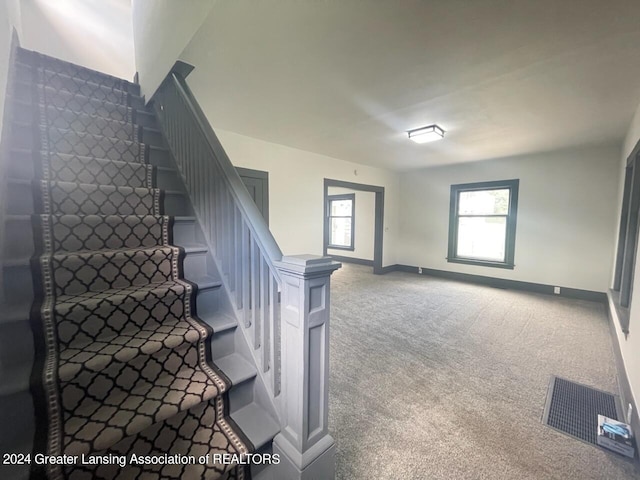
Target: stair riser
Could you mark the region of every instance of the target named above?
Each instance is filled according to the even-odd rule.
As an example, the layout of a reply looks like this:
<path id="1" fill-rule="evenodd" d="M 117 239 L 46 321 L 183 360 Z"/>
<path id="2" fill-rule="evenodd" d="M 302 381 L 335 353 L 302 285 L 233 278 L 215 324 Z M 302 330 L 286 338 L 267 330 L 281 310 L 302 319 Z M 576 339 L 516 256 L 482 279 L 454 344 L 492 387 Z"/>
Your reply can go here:
<path id="1" fill-rule="evenodd" d="M 6 200 L 7 198 L 6 213 L 9 214 L 21 215 L 24 214 L 30 214 L 34 213 L 34 208 L 31 185 L 27 184 L 9 182 L 7 189 L 7 193 Z"/>
<path id="2" fill-rule="evenodd" d="M 212 356 L 214 360 L 233 354 L 235 351 L 234 343 L 235 341 L 235 329 L 232 329 L 217 333 L 214 333 L 212 340 Z"/>
<path id="3" fill-rule="evenodd" d="M 148 130 L 143 128 L 143 143 L 150 145 L 158 146 L 162 147 L 166 147 L 166 143 L 161 133 L 157 131 L 153 130 Z"/>
<path id="4" fill-rule="evenodd" d="M 135 109 L 142 109 L 145 107 L 143 98 L 133 95 L 124 95 L 110 94 L 108 90 L 101 89 L 97 92 L 99 96 L 88 95 L 81 90 L 79 91 L 75 89 L 71 90 L 67 89 L 63 89 L 59 90 L 55 89 L 61 93 L 66 93 L 70 95 L 79 95 L 92 98 L 99 102 L 106 102 L 118 105 L 129 106 Z M 23 101 L 30 102 L 33 94 L 33 83 L 16 82 L 15 94 L 16 98 Z M 44 86 L 52 86 L 46 84 Z"/>
<path id="5" fill-rule="evenodd" d="M 31 273 L 29 267 L 25 265 L 9 266 L 5 265 L 2 271 L 4 278 L 4 290 L 5 298 L 10 299 L 11 303 L 16 304 L 30 304 L 33 300 L 33 290 Z"/>
<path id="6" fill-rule="evenodd" d="M 27 391 L 11 395 L 0 397 L 0 424 L 3 432 L 14 432 L 9 439 L 7 434 L 0 435 L 0 452 L 4 452 L 15 451 L 17 446 L 30 444 L 34 434 L 33 401 L 29 392 Z M 19 452 L 27 454 L 31 452 Z M 5 443 L 8 439 L 10 443 Z M 14 478 L 12 477 L 3 477 L 6 478 Z"/>
<path id="7" fill-rule="evenodd" d="M 25 264 L 19 265 L 5 266 L 3 268 L 5 297 L 11 299 L 12 303 L 23 304 L 31 303 L 33 300 L 33 292 L 31 272 L 29 265 Z M 218 300 L 218 289 L 205 289 L 197 291 L 197 312 L 203 316 L 217 311 L 219 303 Z"/>
<path id="8" fill-rule="evenodd" d="M 16 63 L 17 70 L 17 74 L 20 79 L 31 80 L 32 78 L 32 67 L 23 63 Z M 126 91 L 134 95 L 140 95 L 140 87 L 139 85 L 127 82 L 118 82 Z M 51 72 L 55 72 L 59 75 L 65 75 L 61 72 L 56 72 L 56 70 L 53 66 L 51 69 L 47 68 L 46 70 Z M 65 76 L 68 78 L 73 78 L 71 77 Z"/>
<path id="9" fill-rule="evenodd" d="M 140 164 L 123 162 L 110 164 L 108 160 L 99 159 L 95 160 L 89 158 L 81 159 L 71 158 L 77 171 L 81 172 L 79 177 L 64 167 L 61 172 L 52 172 L 51 178 L 58 181 L 79 181 L 83 183 L 92 183 L 103 185 L 149 187 L 147 167 Z M 8 170 L 8 177 L 16 179 L 29 180 L 40 177 L 40 173 L 36 174 L 31 150 L 12 150 Z M 158 169 L 156 173 L 156 187 L 163 189 L 177 190 L 180 186 L 172 170 Z M 54 156 L 53 163 L 54 169 L 59 169 L 60 161 Z"/>
<path id="10" fill-rule="evenodd" d="M 7 198 L 6 213 L 10 215 L 30 215 L 35 213 L 33 198 L 33 191 L 30 183 L 18 182 L 12 182 L 10 181 L 7 188 L 8 193 Z M 165 192 L 164 205 L 164 212 L 166 215 L 181 216 L 186 216 L 190 215 L 190 210 L 185 195 L 173 192 Z"/>
<path id="11" fill-rule="evenodd" d="M 196 243 L 196 226 L 194 220 L 186 220 L 182 221 L 175 218 L 173 226 L 173 243 L 177 245 L 191 245 Z"/>
<path id="12" fill-rule="evenodd" d="M 31 105 L 31 103 L 25 104 L 21 102 L 14 102 L 13 113 L 14 117 L 13 119 L 18 122 L 27 123 L 31 123 L 33 119 L 33 111 Z"/>
<path id="13" fill-rule="evenodd" d="M 204 252 L 190 252 L 185 255 L 183 267 L 184 269 L 184 276 L 187 280 L 191 280 L 205 277 L 209 271 L 208 264 L 208 256 L 206 251 Z M 179 245 L 174 239 L 174 244 Z"/>
<path id="14" fill-rule="evenodd" d="M 23 123 L 31 123 L 33 119 L 33 112 L 30 98 L 27 103 L 21 102 L 15 102 L 15 106 L 13 110 L 15 121 Z M 157 128 L 157 123 L 154 116 L 144 110 L 137 109 L 133 114 L 135 118 L 135 129 L 137 132 L 137 126 L 149 127 L 154 129 Z M 158 131 L 148 132 L 149 136 L 145 142 L 148 144 L 153 145 L 158 137 L 162 139 L 162 135 Z M 101 118 L 106 118 L 99 115 L 95 115 Z M 164 142 L 158 145 L 164 146 Z"/>
<path id="15" fill-rule="evenodd" d="M 13 134 L 12 143 L 12 148 L 26 149 L 31 150 L 36 144 L 34 138 L 36 134 L 32 128 L 33 127 L 18 124 L 14 124 L 12 134 Z"/>
<path id="16" fill-rule="evenodd" d="M 4 254 L 4 258 L 30 258 L 34 252 L 33 234 L 31 218 L 27 216 L 23 216 L 16 218 L 8 219 L 5 231 Z M 178 245 L 192 245 L 198 242 L 196 238 L 196 229 L 194 220 L 182 221 L 175 220 L 173 231 L 173 244 Z M 189 259 L 190 255 L 188 253 L 185 259 Z M 134 248 L 134 245 L 130 245 L 129 248 Z M 202 258 L 198 256 L 200 262 Z"/>
<path id="17" fill-rule="evenodd" d="M 233 385 L 229 392 L 229 399 L 230 413 L 233 413 L 253 402 L 254 398 L 254 379 L 252 378 L 237 385 Z"/>
<path id="18" fill-rule="evenodd" d="M 139 286 L 171 280 L 173 254 L 164 250 L 158 249 L 146 251 L 138 251 L 126 254 L 118 252 L 114 255 L 95 253 L 84 255 L 56 255 L 52 260 L 53 279 L 55 283 L 56 295 L 78 295 L 88 292 L 98 292 L 109 289 L 118 289 Z"/>
<path id="19" fill-rule="evenodd" d="M 21 217 L 14 220 L 8 220 L 6 224 L 4 243 L 4 258 L 30 258 L 34 252 L 34 245 L 32 225 L 29 217 Z"/>
<path id="20" fill-rule="evenodd" d="M 154 146 L 150 146 L 149 151 L 149 163 L 155 166 L 174 168 L 174 164 L 169 151 L 164 149 L 158 148 L 154 148 Z"/>
<path id="21" fill-rule="evenodd" d="M 61 117 L 60 112 L 56 112 L 51 115 L 57 115 L 48 122 L 51 127 L 70 130 L 74 132 L 95 135 L 104 136 L 127 142 L 137 142 L 139 136 L 138 131 L 138 127 L 128 123 L 118 122 L 101 117 L 83 116 L 81 121 L 72 120 L 79 117 L 76 112 L 63 112 Z M 34 134 L 33 128 L 29 125 L 17 121 L 13 126 L 12 132 L 14 136 L 13 146 L 20 148 L 21 145 L 27 145 L 22 148 L 30 148 Z"/>
<path id="22" fill-rule="evenodd" d="M 4 372 L 14 373 L 20 370 L 20 366 L 31 362 L 34 352 L 33 337 L 28 318 L 21 321 L 0 324 L 0 377 L 5 377 Z M 29 369 L 24 369 L 24 376 L 22 384 L 26 387 L 29 383 Z"/>
<path id="23" fill-rule="evenodd" d="M 34 162 L 32 158 L 32 152 L 29 150 L 25 151 L 21 150 L 12 151 L 8 167 L 8 178 L 30 180 L 36 177 L 34 169 Z M 180 190 L 182 185 L 174 170 L 165 167 L 156 169 L 156 183 L 155 187 L 165 190 Z M 120 185 L 116 183 L 109 184 Z"/>
<path id="24" fill-rule="evenodd" d="M 53 72 L 44 70 L 37 73 L 38 82 L 58 90 L 63 90 L 71 93 L 78 94 L 97 99 L 103 101 L 127 105 L 130 98 L 134 96 L 125 91 L 97 85 L 93 83 L 80 80 Z"/>
<path id="25" fill-rule="evenodd" d="M 190 209 L 185 195 L 183 194 L 171 192 L 165 192 L 164 203 L 164 214 L 172 216 L 188 216 L 192 214 Z"/>
<path id="26" fill-rule="evenodd" d="M 124 105 L 106 103 L 98 100 L 88 99 L 82 96 L 75 96 L 67 92 L 59 92 L 56 97 L 52 98 L 49 103 L 57 108 L 65 109 L 87 115 L 97 116 L 119 121 L 130 121 L 132 113 L 128 107 Z M 17 110 L 26 110 L 30 112 L 33 110 L 32 99 L 32 95 L 25 86 L 23 91 L 15 95 Z M 143 106 L 138 106 L 134 108 L 143 108 Z"/>
<path id="27" fill-rule="evenodd" d="M 106 137 L 101 139 L 99 135 L 89 134 L 90 147 L 80 146 L 73 149 L 69 146 L 82 139 L 82 135 L 85 135 L 82 131 L 78 132 L 80 136 L 76 135 L 76 131 L 69 131 L 60 136 L 57 144 L 53 143 L 50 147 L 50 151 L 69 154 L 78 154 L 84 156 L 114 160 L 119 161 L 129 161 L 142 163 L 144 159 L 142 148 L 138 147 L 137 141 L 123 140 L 118 139 L 116 140 Z M 35 131 L 29 126 L 18 124 L 14 124 L 13 129 L 13 139 L 12 148 L 31 150 L 35 148 L 40 148 L 40 130 Z"/>
<path id="28" fill-rule="evenodd" d="M 218 311 L 219 305 L 219 298 L 220 292 L 219 288 L 211 288 L 207 289 L 198 289 L 196 296 L 196 314 L 200 317 L 204 317 L 209 316 Z"/>
<path id="29" fill-rule="evenodd" d="M 144 163 L 145 157 L 144 151 L 145 146 L 136 141 L 136 142 L 117 140 L 105 137 L 88 134 L 82 134 L 71 131 L 41 128 L 43 137 L 48 138 L 48 151 L 90 157 L 129 162 Z"/>
<path id="30" fill-rule="evenodd" d="M 144 127 L 158 128 L 158 124 L 156 119 L 154 115 L 142 109 L 138 109 L 135 113 L 135 123 Z"/>
<path id="31" fill-rule="evenodd" d="M 171 170 L 164 168 L 156 168 L 156 183 L 155 187 L 164 190 L 176 191 L 181 189 L 182 185 L 177 176 L 175 170 Z"/>

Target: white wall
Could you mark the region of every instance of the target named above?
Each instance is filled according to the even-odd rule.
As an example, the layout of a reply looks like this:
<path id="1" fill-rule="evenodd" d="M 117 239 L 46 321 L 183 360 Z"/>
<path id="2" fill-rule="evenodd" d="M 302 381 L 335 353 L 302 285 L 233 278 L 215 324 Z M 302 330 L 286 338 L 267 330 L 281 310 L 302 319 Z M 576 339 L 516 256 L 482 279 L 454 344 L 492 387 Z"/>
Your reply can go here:
<path id="1" fill-rule="evenodd" d="M 383 266 L 396 264 L 395 253 L 397 248 L 398 179 L 395 173 L 292 148 L 216 129 L 218 137 L 235 166 L 269 171 L 270 227 L 285 256 L 305 253 L 321 255 L 323 250 L 324 178 L 385 187 L 384 235 L 383 240 Z M 203 93 L 195 91 L 195 98 L 202 99 Z M 206 114 L 206 104 L 200 103 Z"/>
<path id="2" fill-rule="evenodd" d="M 12 31 L 12 27 L 9 16 L 7 1 L 3 0 L 0 3 L 0 132 L 2 131 L 3 119 L 4 115 L 3 115 L 5 103 L 8 73 L 10 54 Z"/>
<path id="3" fill-rule="evenodd" d="M 625 336 L 616 320 L 614 323 L 618 341 L 636 407 L 640 407 L 640 260 L 635 264 L 634 280 L 634 289 L 629 315 L 629 334 Z M 624 172 L 628 157 L 640 139 L 640 104 L 628 129 L 623 146 L 622 154 L 619 164 L 619 191 L 616 215 L 617 220 L 615 234 L 618 235 L 619 222 L 624 184 Z M 640 244 L 636 253 L 640 257 Z M 615 259 L 612 259 L 612 265 L 615 265 Z"/>
<path id="4" fill-rule="evenodd" d="M 589 290 L 605 292 L 609 285 L 615 234 L 619 152 L 617 147 L 603 147 L 524 156 L 435 168 L 403 174 L 400 178 L 401 205 L 400 230 L 402 241 L 398 256 L 399 263 L 436 269 Z M 450 190 L 451 184 L 498 180 L 520 179 L 514 270 L 447 263 Z"/>
<path id="5" fill-rule="evenodd" d="M 328 249 L 328 255 L 335 255 L 373 261 L 374 257 L 375 214 L 375 193 L 338 187 L 329 187 L 328 192 L 329 195 L 355 194 L 355 210 L 354 215 L 355 219 L 354 240 L 354 250 Z"/>
<path id="6" fill-rule="evenodd" d="M 16 30 L 20 39 L 22 36 L 21 7 L 21 0 L 4 0 L 8 16 L 5 18 L 8 18 L 9 22 Z"/>
<path id="7" fill-rule="evenodd" d="M 135 72 L 131 10 L 130 0 L 22 0 L 21 5 L 22 29 L 21 43 L 24 48 L 33 50 L 127 80 L 132 80 Z"/>
<path id="8" fill-rule="evenodd" d="M 14 27 L 19 36 L 22 29 L 20 16 L 20 4 L 18 0 L 0 0 L 0 133 L 2 130 L 5 104 L 9 65 L 11 49 L 12 36 Z"/>
<path id="9" fill-rule="evenodd" d="M 139 76 L 142 92 L 149 100 L 192 37 L 202 24 L 216 2 L 212 0 L 132 0 L 133 24 L 133 32 L 135 47 L 135 63 Z"/>

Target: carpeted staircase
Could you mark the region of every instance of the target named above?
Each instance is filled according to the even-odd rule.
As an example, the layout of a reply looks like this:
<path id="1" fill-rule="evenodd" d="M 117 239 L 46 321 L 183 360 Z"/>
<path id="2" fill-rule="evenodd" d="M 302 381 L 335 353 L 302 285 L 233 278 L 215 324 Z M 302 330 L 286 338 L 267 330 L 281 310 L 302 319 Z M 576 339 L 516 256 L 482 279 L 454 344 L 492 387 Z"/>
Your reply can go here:
<path id="1" fill-rule="evenodd" d="M 217 327 L 196 317 L 196 305 L 209 305 L 216 300 L 197 299 L 197 293 L 221 286 L 204 273 L 200 282 L 184 280 L 184 257 L 191 250 L 172 245 L 174 224 L 186 220 L 162 214 L 165 206 L 187 205 L 179 192 L 156 189 L 157 177 L 164 170 L 149 164 L 154 148 L 142 143 L 144 128 L 137 125 L 137 111 L 145 108 L 134 84 L 32 52 L 20 51 L 21 75 L 31 80 L 23 83 L 21 95 L 30 97 L 31 122 L 23 118 L 22 136 L 31 136 L 19 151 L 33 160 L 36 178 L 31 184 L 35 214 L 32 218 L 35 253 L 31 261 L 35 300 L 30 314 L 35 341 L 35 361 L 31 379 L 36 415 L 34 451 L 54 455 L 168 455 L 242 454 L 266 444 L 278 431 L 274 420 L 256 421 L 260 416 L 249 398 L 241 407 L 249 423 L 260 424 L 259 446 L 254 432 L 245 434 L 229 414 L 229 389 L 256 375 L 232 348 L 234 320 L 220 315 L 215 321 L 221 326 L 217 352 L 212 355 L 211 340 Z M 80 465 L 33 467 L 32 474 L 49 478 L 92 479 L 202 479 L 247 478 L 250 470 L 242 466 L 211 463 L 207 465 L 128 465 L 123 470 L 116 465 Z M 20 202 L 20 182 L 13 187 L 13 202 Z"/>

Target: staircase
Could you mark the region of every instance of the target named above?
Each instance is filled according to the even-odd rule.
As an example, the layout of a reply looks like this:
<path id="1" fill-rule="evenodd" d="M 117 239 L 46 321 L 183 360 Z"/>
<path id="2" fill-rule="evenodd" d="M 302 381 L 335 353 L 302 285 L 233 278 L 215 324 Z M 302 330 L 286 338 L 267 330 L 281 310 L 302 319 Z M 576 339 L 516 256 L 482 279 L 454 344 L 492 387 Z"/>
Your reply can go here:
<path id="1" fill-rule="evenodd" d="M 137 85 L 26 50 L 19 49 L 12 95 L 13 113 L 4 222 L 4 301 L 0 323 L 0 398 L 0 452 L 82 455 L 126 454 L 157 455 L 270 452 L 273 438 L 280 430 L 277 413 L 262 375 L 253 352 L 238 324 L 237 310 L 204 235 L 209 228 L 197 220 L 186 187 L 152 109 L 145 107 Z M 213 462 L 206 467 L 198 465 L 97 466 L 76 465 L 33 468 L 32 475 L 76 479 L 153 478 L 210 479 L 261 478 L 269 475 L 264 465 L 248 467 Z M 17 466 L 1 478 L 27 478 L 28 466 Z M 32 346 L 29 319 L 35 341 Z"/>

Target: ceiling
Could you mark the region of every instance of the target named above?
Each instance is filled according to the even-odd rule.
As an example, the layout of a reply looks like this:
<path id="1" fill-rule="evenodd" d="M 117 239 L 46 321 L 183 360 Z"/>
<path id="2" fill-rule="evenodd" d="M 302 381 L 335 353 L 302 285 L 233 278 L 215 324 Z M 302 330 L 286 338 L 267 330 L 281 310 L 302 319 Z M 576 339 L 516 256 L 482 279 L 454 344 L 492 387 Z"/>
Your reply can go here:
<path id="1" fill-rule="evenodd" d="M 640 0 L 481 0 L 416 1 L 412 0 L 275 0 L 269 1 L 219 0 L 180 58 L 196 66 L 188 81 L 215 127 L 349 161 L 400 170 L 510 156 L 572 147 L 621 142 L 640 99 Z M 407 140 L 406 130 L 435 123 L 447 132 L 443 141 L 420 145 Z"/>

